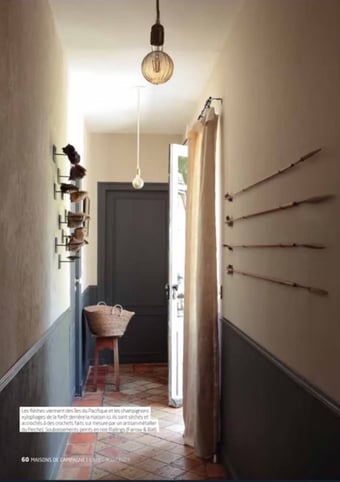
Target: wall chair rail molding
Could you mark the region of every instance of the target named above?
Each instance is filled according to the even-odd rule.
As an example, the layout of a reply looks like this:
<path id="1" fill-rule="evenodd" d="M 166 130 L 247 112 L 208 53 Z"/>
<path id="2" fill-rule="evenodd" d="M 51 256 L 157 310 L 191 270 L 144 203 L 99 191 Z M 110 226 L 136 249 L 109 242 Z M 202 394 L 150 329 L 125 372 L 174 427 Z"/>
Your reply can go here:
<path id="1" fill-rule="evenodd" d="M 234 218 L 228 215 L 227 214 L 225 223 L 229 226 L 233 226 L 236 222 L 268 214 L 285 210 L 295 208 L 304 204 L 318 204 L 329 200 L 334 198 L 336 196 L 333 194 L 325 194 L 327 195 L 322 195 L 310 197 L 299 200 L 286 203 L 278 206 L 255 212 L 251 213 L 238 217 Z"/>
<path id="2" fill-rule="evenodd" d="M 233 199 L 243 193 L 248 191 L 261 184 L 267 182 L 288 171 L 319 153 L 323 149 L 319 148 L 309 152 L 287 166 L 282 168 L 275 172 L 249 185 L 245 187 L 240 190 L 233 193 L 226 193 L 224 197 L 229 201 L 233 201 Z"/>

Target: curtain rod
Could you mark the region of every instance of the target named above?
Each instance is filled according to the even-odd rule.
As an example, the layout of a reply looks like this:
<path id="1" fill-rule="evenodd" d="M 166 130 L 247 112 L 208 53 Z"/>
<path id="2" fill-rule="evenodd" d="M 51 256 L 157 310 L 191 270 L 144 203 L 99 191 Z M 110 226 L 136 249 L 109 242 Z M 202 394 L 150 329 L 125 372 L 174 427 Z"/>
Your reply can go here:
<path id="1" fill-rule="evenodd" d="M 199 120 L 204 117 L 205 114 L 208 109 L 210 108 L 212 101 L 219 100 L 222 104 L 222 98 L 215 98 L 210 96 L 206 101 L 204 106 L 200 114 L 197 119 L 198 120 Z"/>
<path id="2" fill-rule="evenodd" d="M 205 115 L 207 110 L 211 107 L 211 103 L 216 100 L 217 101 L 223 102 L 223 99 L 219 97 L 215 98 L 210 96 L 206 101 L 203 108 L 202 109 L 200 114 L 197 119 L 198 121 L 202 119 Z M 188 138 L 186 138 L 183 143 L 183 145 L 187 144 L 188 140 Z"/>

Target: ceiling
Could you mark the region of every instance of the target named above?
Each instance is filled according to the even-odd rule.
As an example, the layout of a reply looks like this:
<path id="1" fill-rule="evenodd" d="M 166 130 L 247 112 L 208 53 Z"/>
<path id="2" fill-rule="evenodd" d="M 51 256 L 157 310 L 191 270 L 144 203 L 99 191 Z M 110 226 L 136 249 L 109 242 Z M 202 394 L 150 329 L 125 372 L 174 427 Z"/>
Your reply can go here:
<path id="1" fill-rule="evenodd" d="M 50 0 L 61 39 L 66 53 L 70 76 L 70 90 L 72 105 L 84 114 L 86 124 L 90 131 L 125 133 L 136 131 L 137 106 L 137 86 L 144 86 L 140 89 L 141 107 L 140 128 L 143 133 L 183 134 L 218 55 L 225 41 L 232 18 L 235 13 L 237 0 L 160 0 L 160 19 L 165 29 L 164 51 L 170 55 L 174 62 L 174 74 L 166 84 L 152 85 L 143 78 L 140 69 L 141 60 L 150 50 L 150 29 L 156 18 L 156 0 Z"/>

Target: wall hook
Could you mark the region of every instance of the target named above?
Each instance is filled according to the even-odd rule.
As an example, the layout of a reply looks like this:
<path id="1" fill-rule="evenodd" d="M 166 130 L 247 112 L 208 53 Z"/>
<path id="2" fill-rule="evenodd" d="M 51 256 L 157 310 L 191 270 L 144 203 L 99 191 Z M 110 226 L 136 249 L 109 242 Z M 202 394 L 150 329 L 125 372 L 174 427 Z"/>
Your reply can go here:
<path id="1" fill-rule="evenodd" d="M 60 214 L 58 214 L 58 223 L 59 229 L 61 229 L 61 225 L 63 224 L 67 224 L 67 222 L 65 219 L 63 222 L 62 217 L 62 215 Z"/>
<path id="2" fill-rule="evenodd" d="M 59 184 L 61 180 L 63 179 L 67 179 L 70 177 L 66 175 L 61 175 L 60 172 L 60 168 L 57 168 L 57 180 Z"/>
<path id="3" fill-rule="evenodd" d="M 58 258 L 58 269 L 61 269 L 61 264 L 64 263 L 72 263 L 76 260 L 81 258 L 78 256 L 71 256 L 67 257 L 70 259 L 66 260 L 62 260 L 61 257 L 61 256 L 59 253 Z"/>
<path id="4" fill-rule="evenodd" d="M 65 193 L 61 190 L 57 190 L 57 186 L 56 183 L 53 184 L 54 188 L 53 186 L 54 192 L 54 199 L 57 199 L 57 193 L 61 193 L 61 197 L 62 201 L 64 199 L 64 195 Z"/>
<path id="5" fill-rule="evenodd" d="M 56 163 L 56 156 L 64 156 L 67 154 L 62 153 L 58 153 L 57 150 L 56 144 L 55 146 L 53 143 L 52 150 L 53 161 Z"/>
<path id="6" fill-rule="evenodd" d="M 58 239 L 59 238 L 55 237 L 55 253 L 58 253 L 58 247 L 66 247 L 66 244 L 62 244 L 58 243 Z"/>

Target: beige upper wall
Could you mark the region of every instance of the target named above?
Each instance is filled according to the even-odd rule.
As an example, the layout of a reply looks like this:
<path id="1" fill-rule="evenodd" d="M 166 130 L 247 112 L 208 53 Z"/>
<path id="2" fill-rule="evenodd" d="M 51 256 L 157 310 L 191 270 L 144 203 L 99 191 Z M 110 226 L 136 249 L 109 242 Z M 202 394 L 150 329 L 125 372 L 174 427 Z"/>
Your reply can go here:
<path id="1" fill-rule="evenodd" d="M 312 242 L 326 244 L 326 250 L 288 249 L 262 249 L 224 251 L 223 271 L 229 263 L 241 270 L 294 281 L 328 290 L 330 296 L 324 297 L 301 290 L 277 285 L 236 275 L 223 275 L 224 292 L 223 315 L 285 363 L 336 400 L 340 401 L 339 371 L 340 367 L 340 289 L 339 276 L 340 254 L 338 247 L 340 243 L 339 213 L 340 207 L 340 168 L 339 164 L 340 142 L 339 130 L 340 120 L 340 1 L 333 0 L 245 0 L 240 7 L 224 49 L 198 106 L 210 95 L 223 98 L 223 136 L 224 192 L 233 192 L 289 164 L 315 148 L 322 147 L 322 153 L 297 168 L 236 198 L 232 203 L 224 201 L 224 215 L 239 216 L 311 196 L 333 193 L 337 196 L 333 201 L 324 204 L 305 206 L 236 223 L 233 228 L 223 225 L 223 242 L 239 244 L 253 243 Z"/>
<path id="2" fill-rule="evenodd" d="M 62 200 L 53 200 L 53 183 L 56 179 L 56 167 L 52 160 L 52 145 L 64 146 L 66 131 L 66 78 L 62 51 L 56 33 L 48 2 L 43 0 L 0 1 L 0 106 L 0 163 L 1 167 L 0 186 L 0 243 L 1 247 L 0 268 L 0 377 L 39 339 L 46 330 L 69 305 L 69 274 L 68 267 L 58 271 L 57 256 L 54 252 L 54 238 L 58 233 L 57 218 L 58 212 L 63 212 L 64 206 Z"/>
<path id="3" fill-rule="evenodd" d="M 136 173 L 136 134 L 101 134 L 93 133 L 88 135 L 87 154 L 87 161 L 88 175 L 84 180 L 84 184 L 89 193 L 91 204 L 91 215 L 89 245 L 83 249 L 84 262 L 85 268 L 83 276 L 83 286 L 97 285 L 97 182 L 131 182 Z M 182 143 L 183 135 L 146 135 L 140 136 L 140 163 L 142 175 L 145 182 L 168 182 L 168 167 L 169 143 Z"/>

